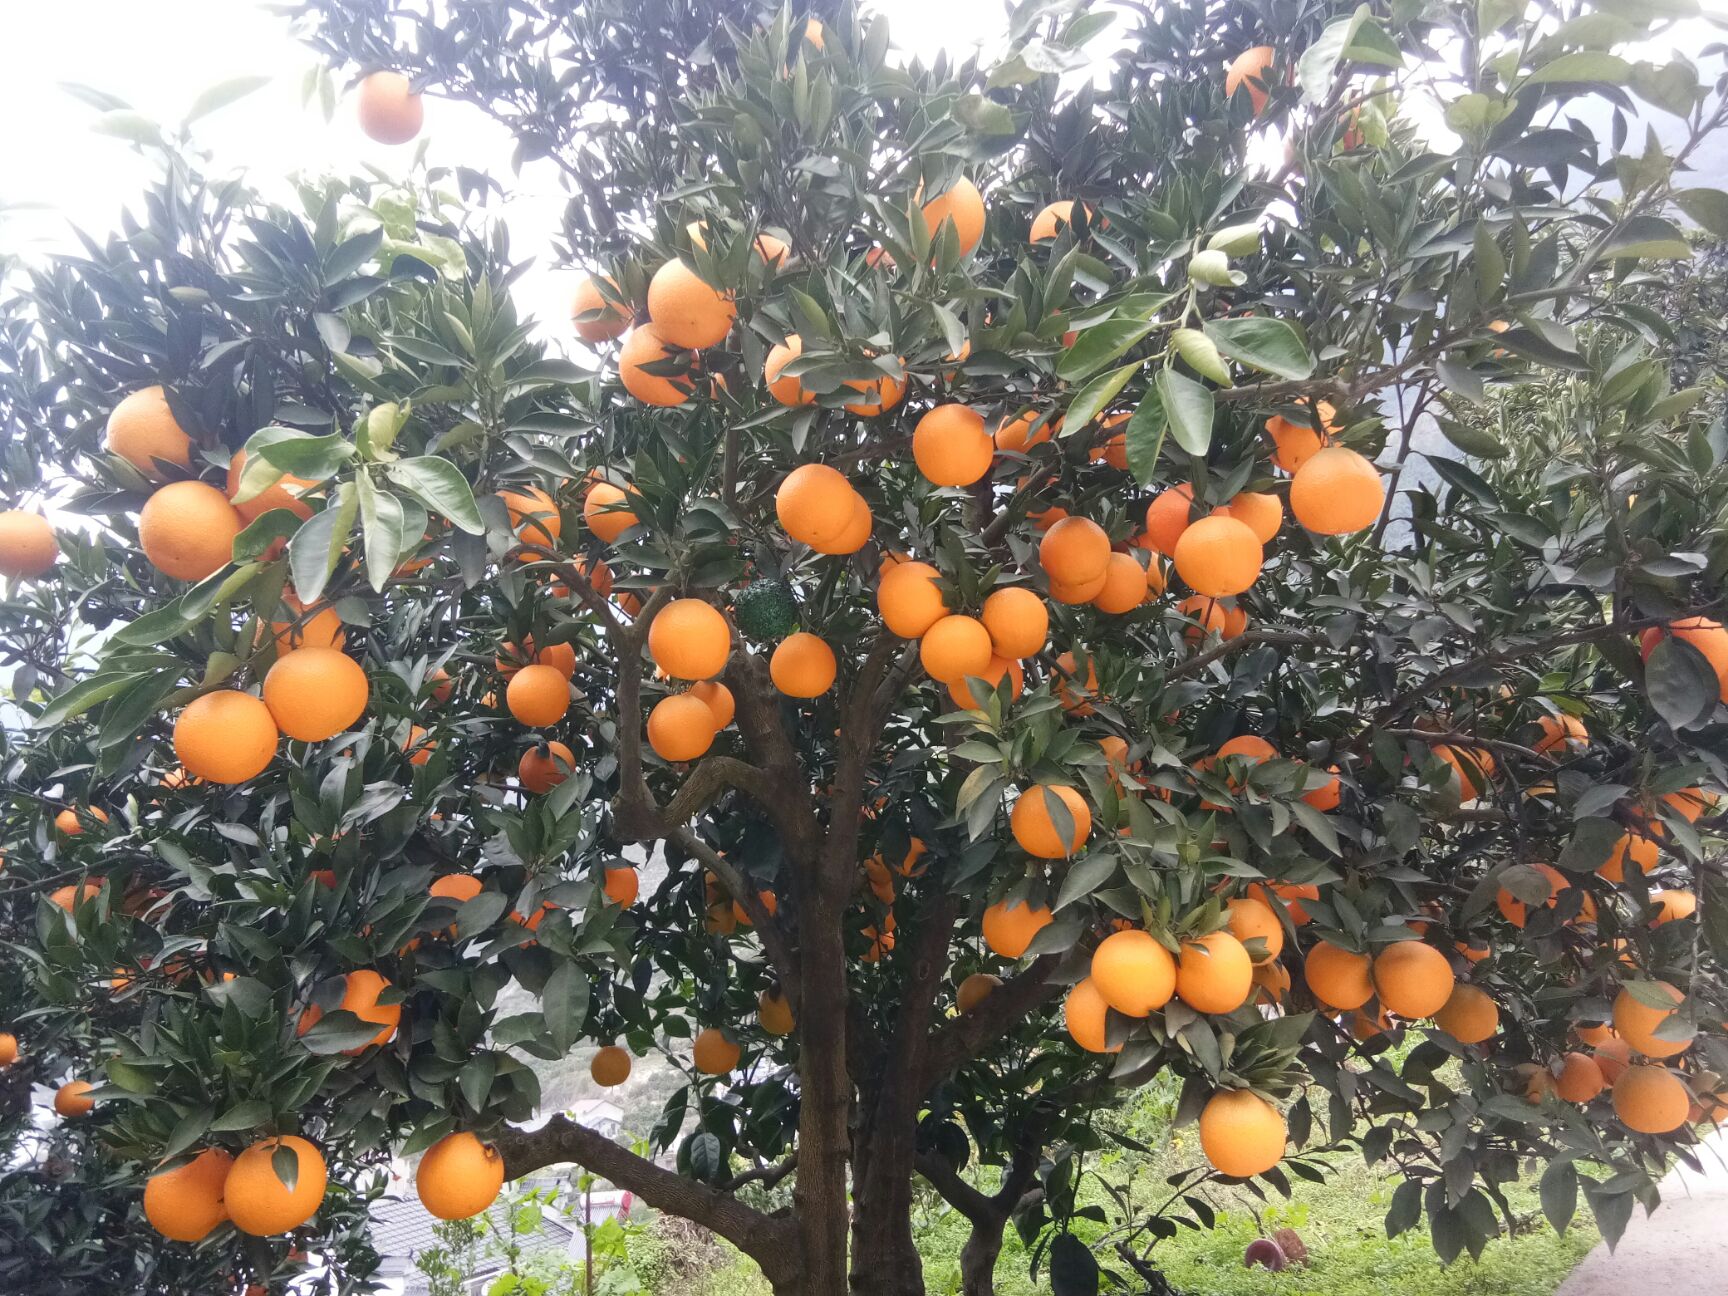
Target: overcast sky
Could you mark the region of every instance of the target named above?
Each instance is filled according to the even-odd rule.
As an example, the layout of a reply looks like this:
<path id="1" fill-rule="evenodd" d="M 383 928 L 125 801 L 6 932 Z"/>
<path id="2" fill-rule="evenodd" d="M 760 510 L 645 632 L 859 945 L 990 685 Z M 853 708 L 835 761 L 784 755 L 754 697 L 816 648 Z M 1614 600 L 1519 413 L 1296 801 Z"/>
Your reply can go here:
<path id="1" fill-rule="evenodd" d="M 0 0 L 0 205 L 42 204 L 45 210 L 14 212 L 0 219 L 0 240 L 8 247 L 44 251 L 67 246 L 70 223 L 98 233 L 115 227 L 122 205 L 134 201 L 152 175 L 152 165 L 121 141 L 90 131 L 95 112 L 59 89 L 62 82 L 81 82 L 117 95 L 158 121 L 176 122 L 200 91 L 237 75 L 262 74 L 273 80 L 256 94 L 198 123 L 195 138 L 214 153 L 218 167 L 244 168 L 266 190 L 297 171 L 348 173 L 364 160 L 391 172 L 405 170 L 413 147 L 391 148 L 370 142 L 356 128 L 351 103 L 340 103 L 332 123 L 298 101 L 301 77 L 315 59 L 258 0 Z M 509 171 L 511 139 L 475 108 L 427 97 L 427 129 L 431 162 L 480 168 L 504 178 L 513 193 L 508 208 L 516 253 L 550 265 L 549 244 L 564 203 L 554 168 L 544 162 L 513 181 Z M 874 0 L 902 52 L 930 57 L 944 47 L 958 54 L 1002 41 L 1005 24 L 1003 0 Z M 539 272 L 525 279 L 519 305 L 547 322 L 563 317 L 571 275 Z M 1696 21 L 1661 43 L 1695 56 L 1722 32 Z M 1727 139 L 1700 157 L 1699 173 L 1691 182 L 1728 185 Z M 1678 125 L 1673 117 L 1654 113 L 1659 132 L 1669 135 Z M 1606 132 L 1606 106 L 1584 115 Z M 1718 11 L 1728 11 L 1728 0 L 1704 0 Z"/>

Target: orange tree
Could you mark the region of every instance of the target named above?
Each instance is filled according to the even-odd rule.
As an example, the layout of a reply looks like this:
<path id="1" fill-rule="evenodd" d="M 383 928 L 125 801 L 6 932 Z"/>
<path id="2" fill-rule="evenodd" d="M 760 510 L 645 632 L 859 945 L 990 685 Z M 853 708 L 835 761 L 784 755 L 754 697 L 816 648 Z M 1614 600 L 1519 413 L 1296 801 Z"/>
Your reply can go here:
<path id="1" fill-rule="evenodd" d="M 299 187 L 293 211 L 199 176 L 182 144 L 94 91 L 109 125 L 170 156 L 169 177 L 118 236 L 35 272 L 7 301 L 6 644 L 24 724 L 8 719 L 3 881 L 12 1129 L 24 1078 L 95 1082 L 50 1136 L 84 1157 L 83 1213 L 174 1240 L 133 1255 L 143 1283 L 358 1283 L 371 1265 L 361 1216 L 391 1151 L 418 1153 L 417 1192 L 442 1217 L 482 1210 L 506 1177 L 573 1162 L 731 1240 L 781 1293 L 919 1293 L 910 1203 L 920 1175 L 970 1220 L 965 1289 L 985 1293 L 1010 1220 L 1063 1293 L 1158 1285 L 1152 1241 L 1210 1216 L 1206 1180 L 1285 1189 L 1343 1147 L 1400 1173 L 1387 1228 L 1427 1225 L 1442 1256 L 1479 1251 L 1509 1212 L 1502 1189 L 1534 1157 L 1548 1216 L 1564 1227 L 1582 1193 L 1610 1238 L 1725 1102 L 1728 912 L 1714 855 L 1728 654 L 1719 608 L 1728 489 L 1719 390 L 1670 389 L 1660 267 L 1691 255 L 1682 223 L 1728 228 L 1728 194 L 1687 185 L 1685 162 L 1725 117 L 1721 88 L 1623 52 L 1664 22 L 1629 4 L 1112 8 L 1027 0 L 994 64 L 896 61 L 884 25 L 832 4 L 794 15 L 712 0 L 513 3 L 301 0 L 281 6 L 329 60 L 355 73 L 364 128 L 395 143 L 423 129 L 422 91 L 477 103 L 569 182 L 566 251 L 584 273 L 569 325 L 594 361 L 557 359 L 510 304 L 521 268 L 479 210 L 499 185 L 475 170 Z M 1096 1116 L 1156 1072 L 1176 1073 L 1204 1155 L 1166 1206 L 1081 1191 L 1111 1132 Z M 558 1114 L 534 1130 L 535 1070 L 583 1042 L 604 1085 L 656 1047 L 687 1073 L 641 1156 Z M 68 1263 L 40 1174 L 0 1191 L 32 1275 Z M 1573 110 L 1587 96 L 1613 121 L 1599 139 Z M 1512 407 L 1501 393 L 1539 380 L 1552 399 Z M 1673 144 L 1628 124 L 1659 113 Z"/>

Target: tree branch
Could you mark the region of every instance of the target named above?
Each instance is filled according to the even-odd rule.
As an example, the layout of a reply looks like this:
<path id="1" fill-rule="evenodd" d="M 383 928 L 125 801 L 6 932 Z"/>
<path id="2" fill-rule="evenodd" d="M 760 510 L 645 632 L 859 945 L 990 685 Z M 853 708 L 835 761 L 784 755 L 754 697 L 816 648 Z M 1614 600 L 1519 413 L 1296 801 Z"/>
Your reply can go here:
<path id="1" fill-rule="evenodd" d="M 514 1180 L 550 1165 L 572 1163 L 601 1176 L 658 1209 L 685 1218 L 712 1230 L 752 1257 L 776 1283 L 783 1281 L 796 1256 L 796 1234 L 788 1224 L 746 1206 L 727 1194 L 685 1178 L 637 1154 L 560 1113 L 536 1131 L 507 1127 L 494 1142 L 504 1158 L 507 1176 Z"/>
<path id="2" fill-rule="evenodd" d="M 1166 682 L 1196 674 L 1217 661 L 1259 644 L 1282 646 L 1324 646 L 1328 641 L 1317 633 L 1268 629 L 1250 629 L 1172 667 L 1165 675 Z"/>
<path id="3" fill-rule="evenodd" d="M 991 992 L 973 1012 L 951 1019 L 932 1033 L 919 1079 L 919 1092 L 927 1093 L 936 1083 L 1018 1024 L 1029 1014 L 1058 997 L 1065 987 L 1049 980 L 1061 961 L 1061 955 L 1047 954 L 1036 958 L 1026 969 Z"/>
<path id="4" fill-rule="evenodd" d="M 797 959 L 777 916 L 769 913 L 756 890 L 730 862 L 685 826 L 675 826 L 668 838 L 697 859 L 718 878 L 733 899 L 745 910 L 782 985 L 782 989 L 795 1013 L 800 1009 L 800 985 Z"/>

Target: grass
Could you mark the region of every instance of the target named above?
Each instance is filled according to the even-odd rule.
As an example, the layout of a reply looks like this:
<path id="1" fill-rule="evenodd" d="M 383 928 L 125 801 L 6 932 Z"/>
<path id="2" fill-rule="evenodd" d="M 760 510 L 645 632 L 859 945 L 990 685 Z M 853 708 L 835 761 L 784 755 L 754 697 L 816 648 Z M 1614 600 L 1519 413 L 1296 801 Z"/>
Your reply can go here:
<path id="1" fill-rule="evenodd" d="M 1322 1185 L 1295 1181 L 1291 1200 L 1262 1208 L 1251 1196 L 1230 1190 L 1214 1193 L 1215 1203 L 1225 1208 L 1215 1229 L 1201 1232 L 1186 1230 L 1157 1246 L 1153 1257 L 1182 1296 L 1468 1296 L 1549 1296 L 1598 1238 L 1585 1216 L 1562 1238 L 1540 1220 L 1533 1188 L 1515 1187 L 1509 1194 L 1517 1216 L 1533 1220 L 1520 1234 L 1491 1241 L 1479 1262 L 1464 1257 L 1446 1267 L 1436 1257 L 1422 1228 L 1389 1240 L 1383 1231 L 1383 1216 L 1396 1180 L 1363 1166 L 1359 1160 L 1339 1160 L 1336 1174 Z M 938 1205 L 929 1205 L 919 1216 L 919 1244 L 929 1296 L 951 1296 L 959 1291 L 958 1255 L 968 1233 L 965 1220 Z M 1285 1226 L 1296 1229 L 1309 1250 L 1309 1264 L 1278 1273 L 1242 1267 L 1243 1249 L 1262 1232 L 1251 1211 L 1259 1206 L 1266 1233 Z M 739 1258 L 681 1289 L 656 1296 L 768 1296 L 768 1288 L 748 1261 Z M 1028 1276 L 1028 1255 L 1010 1227 L 997 1271 L 997 1296 L 1048 1296 L 1048 1275 L 1035 1282 Z M 1172 1168 L 1189 1163 L 1194 1153 L 1192 1129 L 1175 1133 L 1168 1155 Z"/>

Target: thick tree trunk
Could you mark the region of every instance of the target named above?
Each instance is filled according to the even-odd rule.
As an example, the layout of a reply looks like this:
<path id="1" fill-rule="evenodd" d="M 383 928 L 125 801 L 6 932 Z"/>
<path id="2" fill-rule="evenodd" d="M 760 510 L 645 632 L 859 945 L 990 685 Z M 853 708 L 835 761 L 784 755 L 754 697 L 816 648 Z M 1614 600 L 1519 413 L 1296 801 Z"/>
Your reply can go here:
<path id="1" fill-rule="evenodd" d="M 799 1017 L 801 1105 L 798 1139 L 798 1170 L 794 1192 L 795 1218 L 802 1244 L 804 1294 L 808 1296 L 838 1296 L 846 1290 L 848 1211 L 847 1177 L 851 1091 L 846 1048 L 847 986 L 841 914 L 819 886 L 808 887 L 799 917 L 801 925 L 802 1002 Z"/>
<path id="2" fill-rule="evenodd" d="M 903 1113 L 903 1101 L 897 1097 L 878 1105 L 878 1115 L 859 1130 L 857 1140 L 859 1152 L 854 1163 L 854 1203 L 851 1286 L 852 1296 L 925 1296 L 921 1262 L 912 1233 L 911 1219 L 915 1126 Z"/>
<path id="3" fill-rule="evenodd" d="M 995 1296 L 994 1272 L 1002 1247 L 1004 1221 L 1000 1218 L 981 1219 L 973 1220 L 973 1225 L 961 1255 L 962 1296 Z"/>

